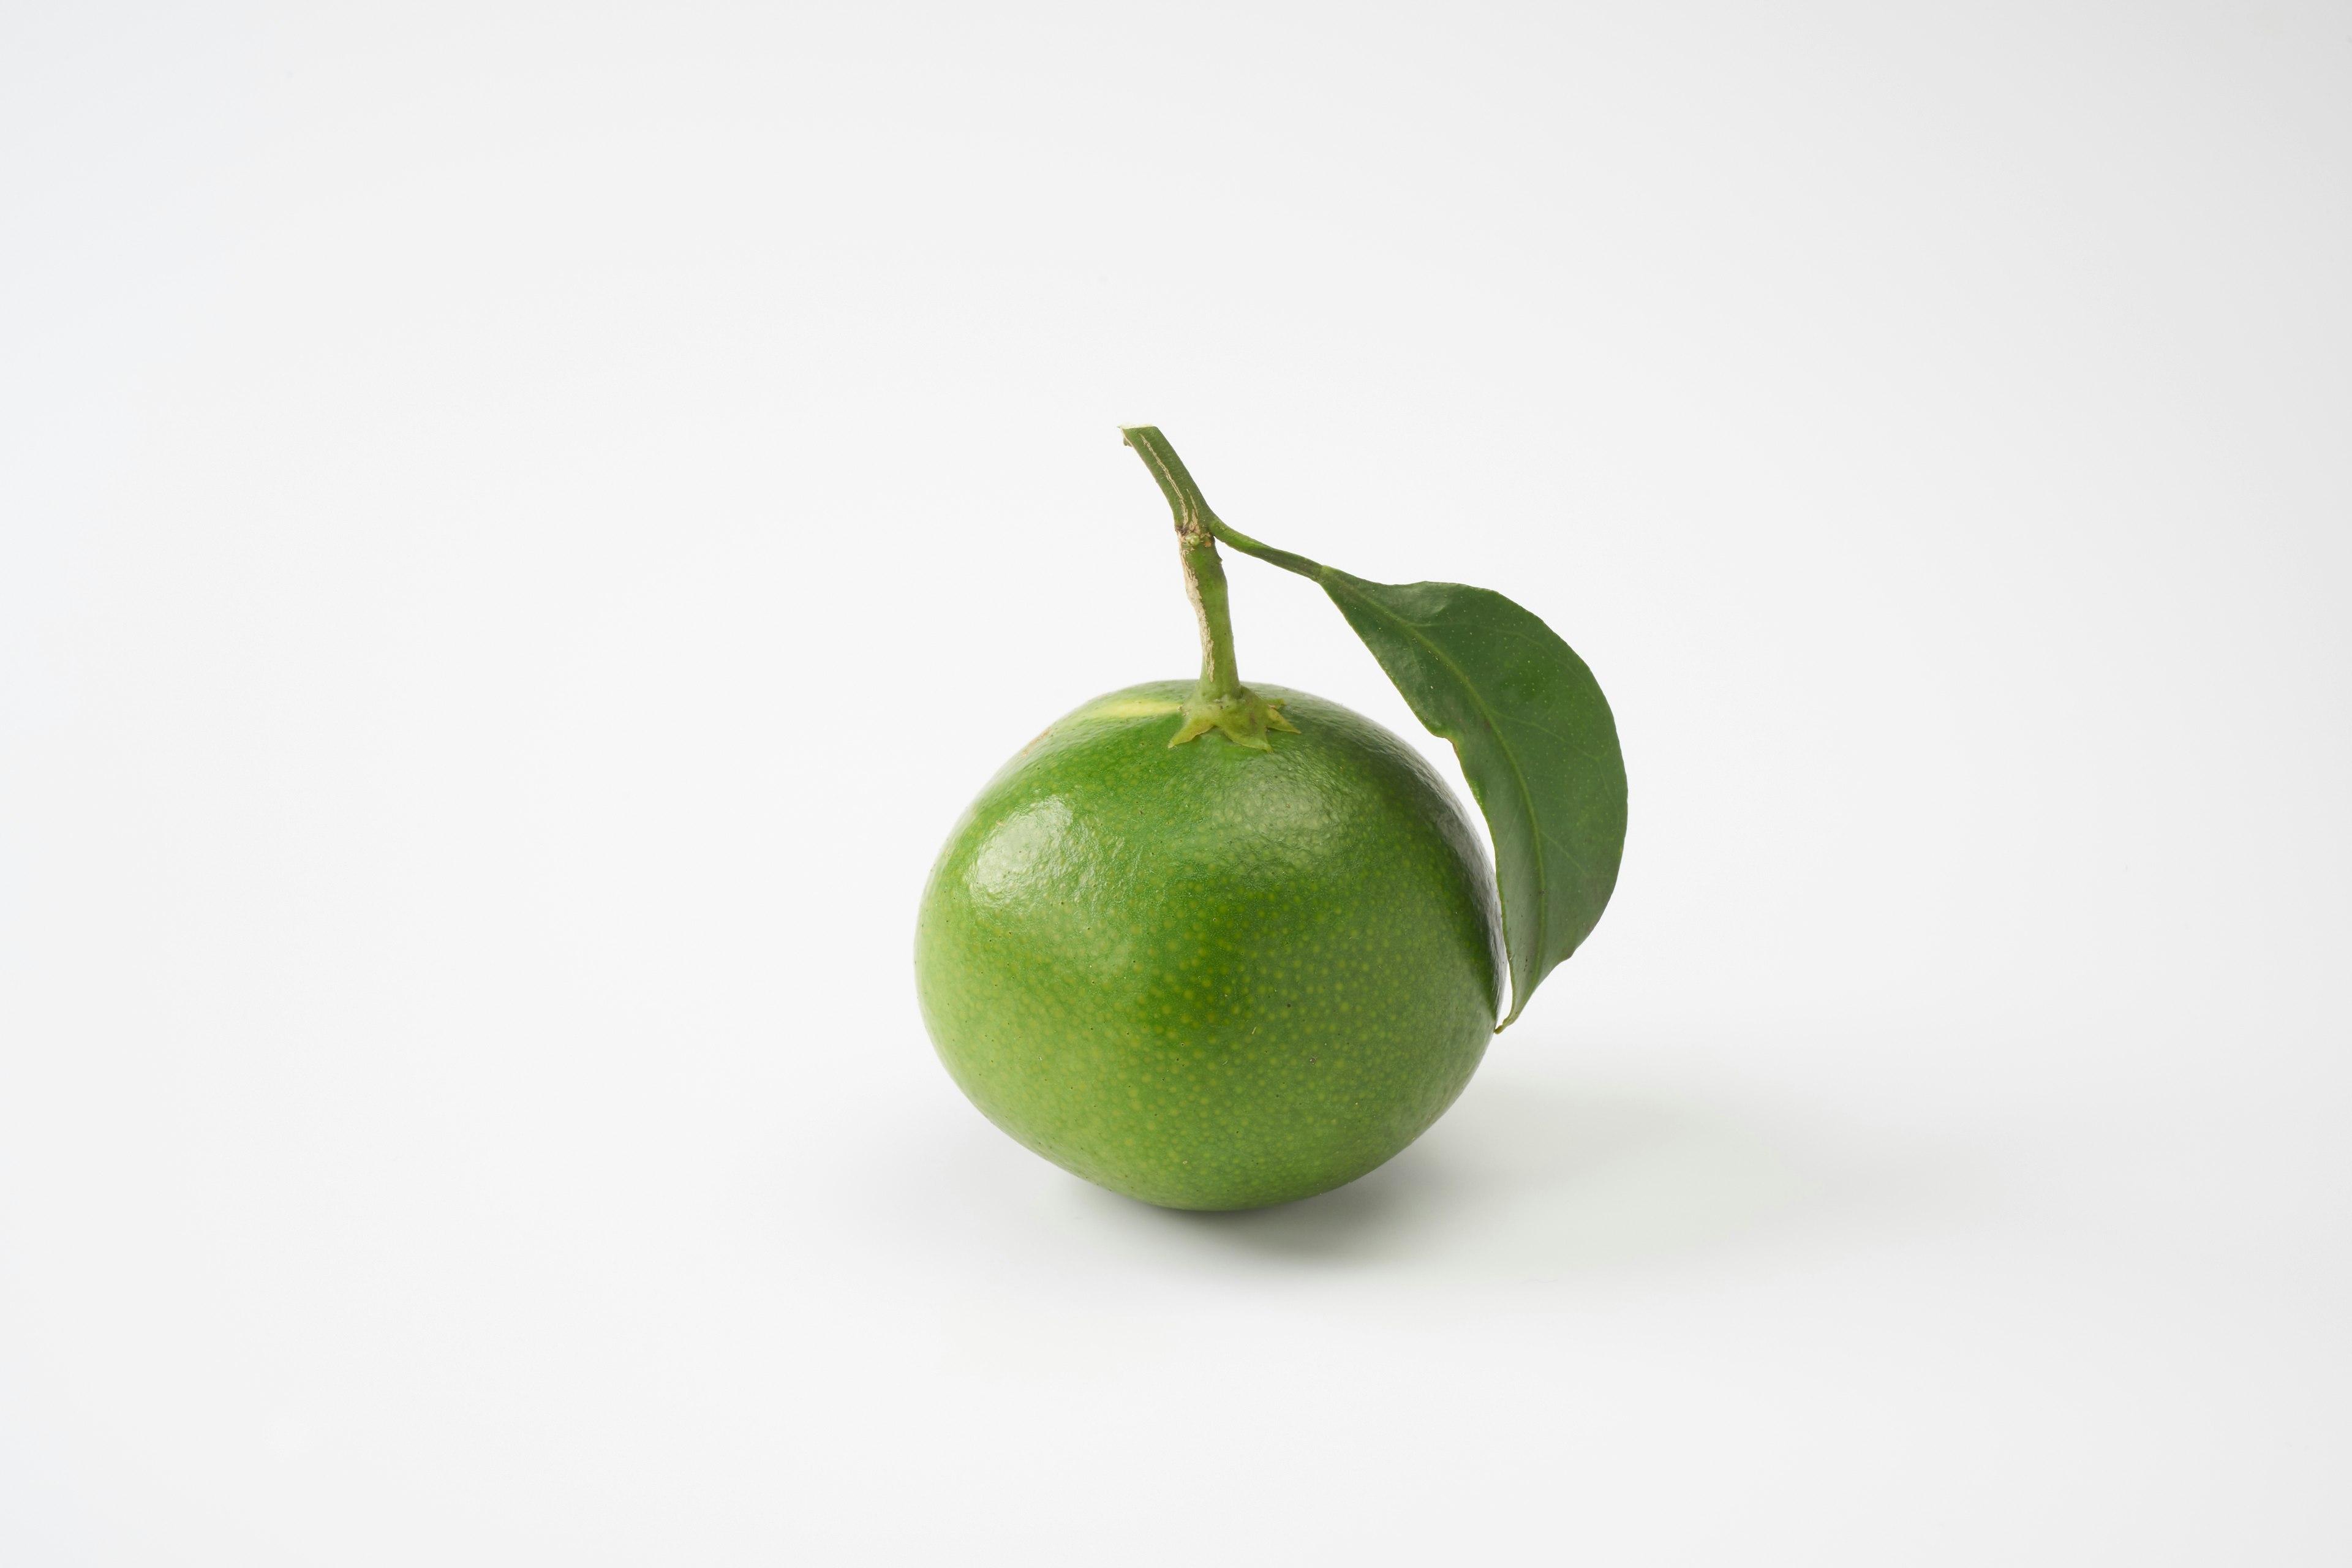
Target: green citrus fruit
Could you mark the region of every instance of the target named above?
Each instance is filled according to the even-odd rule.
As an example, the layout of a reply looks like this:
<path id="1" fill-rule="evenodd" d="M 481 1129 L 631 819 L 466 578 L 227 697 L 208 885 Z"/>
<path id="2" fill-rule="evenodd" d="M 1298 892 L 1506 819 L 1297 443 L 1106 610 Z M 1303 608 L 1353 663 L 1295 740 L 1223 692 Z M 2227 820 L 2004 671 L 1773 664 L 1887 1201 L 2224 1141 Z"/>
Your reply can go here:
<path id="1" fill-rule="evenodd" d="M 1339 705 L 1275 687 L 1258 687 L 1297 727 L 1256 750 L 1215 732 L 1170 744 L 1192 681 L 1137 686 L 1090 702 L 1053 725 L 996 775 L 956 826 L 924 890 L 916 951 L 919 1000 L 939 1054 L 963 1091 L 998 1126 L 1037 1153 L 1101 1185 L 1160 1206 L 1213 1210 L 1249 1208 L 1306 1197 L 1362 1176 L 1406 1147 L 1452 1103 L 1477 1067 L 1496 1024 L 1503 964 L 1493 885 L 1480 843 L 1446 787 L 1415 752 L 1385 729 Z"/>

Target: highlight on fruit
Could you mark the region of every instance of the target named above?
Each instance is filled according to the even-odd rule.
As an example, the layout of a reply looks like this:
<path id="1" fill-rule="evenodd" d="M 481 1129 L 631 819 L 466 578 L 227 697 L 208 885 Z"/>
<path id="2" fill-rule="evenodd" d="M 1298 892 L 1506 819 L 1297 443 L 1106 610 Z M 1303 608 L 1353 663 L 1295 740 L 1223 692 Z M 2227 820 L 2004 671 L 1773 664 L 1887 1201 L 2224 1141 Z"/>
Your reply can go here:
<path id="1" fill-rule="evenodd" d="M 1494 591 L 1447 583 L 1376 584 L 1242 534 L 1215 515 L 1166 437 L 1145 425 L 1123 429 L 1172 510 L 1183 585 L 1200 626 L 1198 679 L 1135 686 L 1087 701 L 1048 728 L 992 777 L 952 829 L 922 893 L 915 950 L 919 1000 L 939 1058 L 975 1107 L 1024 1146 L 1108 1189 L 1169 1208 L 1242 1210 L 1307 1197 L 1355 1180 L 1394 1156 L 1436 1121 L 1467 1085 L 1493 1036 L 1519 1017 L 1539 984 L 1591 933 L 1615 886 L 1626 825 L 1626 784 L 1612 712 L 1585 662 L 1537 616 Z M 1450 742 L 1489 831 L 1493 865 L 1445 782 L 1404 741 L 1339 703 L 1240 678 L 1220 545 L 1318 582 L 1428 730 Z"/>

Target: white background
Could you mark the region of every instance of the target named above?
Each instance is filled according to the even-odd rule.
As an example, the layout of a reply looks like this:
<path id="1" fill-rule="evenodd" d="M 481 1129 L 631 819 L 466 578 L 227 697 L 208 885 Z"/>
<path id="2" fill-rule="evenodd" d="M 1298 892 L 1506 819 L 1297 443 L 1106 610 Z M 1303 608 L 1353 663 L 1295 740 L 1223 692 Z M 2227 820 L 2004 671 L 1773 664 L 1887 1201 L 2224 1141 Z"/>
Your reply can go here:
<path id="1" fill-rule="evenodd" d="M 67 5 L 0 5 L 0 1549 L 7 1563 L 2341 1563 L 2352 1557 L 2352 1041 L 2344 957 L 2352 929 L 2352 9 L 2340 3 L 1290 6 Z M 1431 1135 L 1349 1190 L 1250 1216 L 1167 1215 L 1089 1189 L 984 1125 L 930 1057 L 910 992 L 911 913 L 930 856 L 982 780 L 1046 721 L 1103 689 L 1190 672 L 1194 652 L 1161 500 L 1114 426 L 1160 422 L 1236 526 L 1371 577 L 1494 585 L 1542 614 L 1588 657 L 1615 703 L 1633 782 L 1633 831 L 1615 906 Z M 1234 563 L 1243 671 L 1342 700 L 1425 738 L 1312 587 Z"/>

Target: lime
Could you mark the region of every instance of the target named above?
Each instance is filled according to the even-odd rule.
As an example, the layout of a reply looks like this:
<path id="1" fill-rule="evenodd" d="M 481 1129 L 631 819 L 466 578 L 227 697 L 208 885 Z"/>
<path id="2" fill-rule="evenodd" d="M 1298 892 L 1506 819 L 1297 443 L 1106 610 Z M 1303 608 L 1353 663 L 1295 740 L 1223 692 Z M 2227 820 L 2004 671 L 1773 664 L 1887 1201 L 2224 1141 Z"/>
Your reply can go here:
<path id="1" fill-rule="evenodd" d="M 990 1121 L 1037 1153 L 1108 1189 L 1170 1208 L 1239 1210 L 1305 1197 L 1356 1179 L 1407 1147 L 1455 1100 L 1474 1072 L 1495 1029 L 1504 966 L 1493 885 L 1479 840 L 1444 784 L 1417 753 L 1384 728 L 1333 702 L 1265 685 L 1254 690 L 1296 725 L 1264 735 L 1265 751 L 1213 732 L 1170 744 L 1193 681 L 1137 686 L 1088 703 L 1054 724 L 995 776 L 954 829 L 922 896 L 917 946 L 918 993 L 937 1051 L 958 1084 Z"/>
<path id="2" fill-rule="evenodd" d="M 1199 679 L 1137 686 L 1095 700 L 1051 726 L 995 775 L 954 828 L 922 895 L 916 950 L 919 998 L 936 1049 L 958 1084 L 988 1119 L 1033 1151 L 1107 1188 L 1166 1207 L 1213 1210 L 1260 1207 L 1323 1193 L 1373 1170 L 1418 1138 L 1463 1091 L 1494 1032 L 1507 979 L 1516 1020 L 1536 986 L 1590 934 L 1614 889 L 1624 837 L 1627 786 L 1612 712 L 1588 667 L 1538 616 L 1498 594 L 1462 584 L 1377 584 L 1243 534 L 1216 516 L 1160 430 L 1122 427 L 1169 502 L 1202 653 Z M 1477 836 L 1441 779 L 1398 737 L 1335 702 L 1240 681 L 1219 542 L 1320 584 L 1427 729 L 1452 742 L 1489 826 L 1496 858 L 1491 875 Z"/>

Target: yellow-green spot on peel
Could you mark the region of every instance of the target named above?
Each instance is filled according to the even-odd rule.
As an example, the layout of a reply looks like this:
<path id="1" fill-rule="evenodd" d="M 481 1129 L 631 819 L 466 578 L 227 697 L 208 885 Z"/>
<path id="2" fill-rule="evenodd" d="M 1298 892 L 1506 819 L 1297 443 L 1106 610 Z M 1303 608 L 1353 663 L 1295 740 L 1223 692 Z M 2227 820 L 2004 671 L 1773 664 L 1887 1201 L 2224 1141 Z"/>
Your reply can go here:
<path id="1" fill-rule="evenodd" d="M 1094 720 L 1156 717 L 1179 713 L 1182 708 L 1181 700 L 1152 698 L 1114 697 L 1088 705 L 1071 715 L 1065 722 L 1078 722 Z"/>

